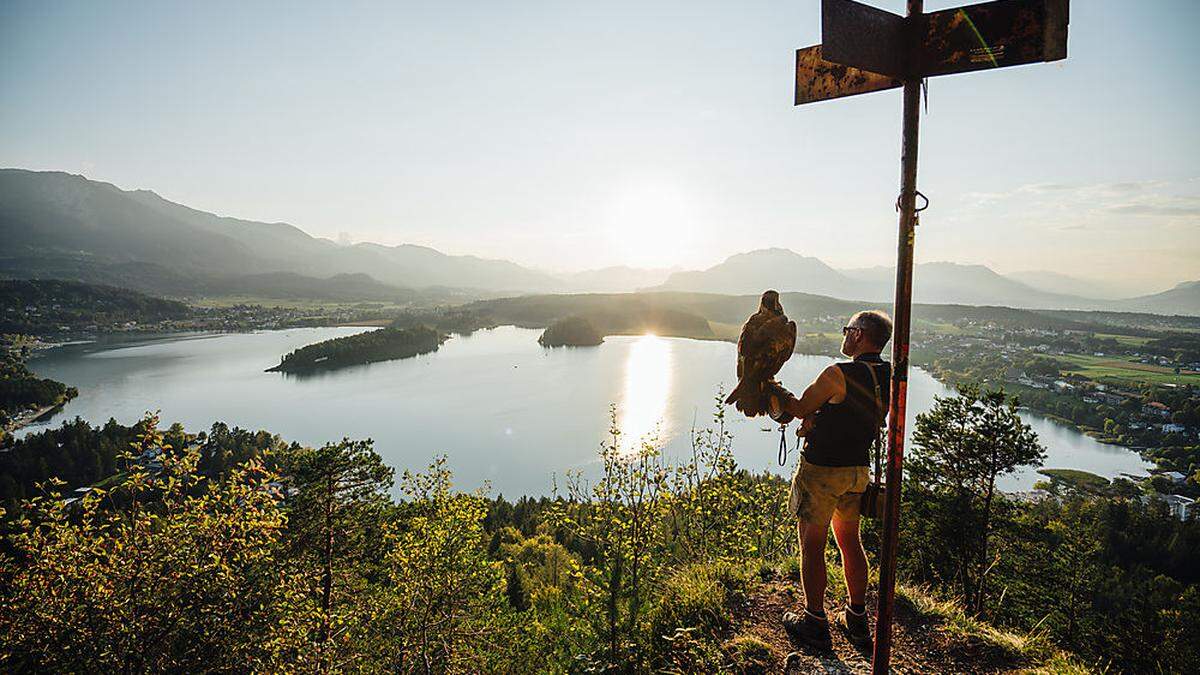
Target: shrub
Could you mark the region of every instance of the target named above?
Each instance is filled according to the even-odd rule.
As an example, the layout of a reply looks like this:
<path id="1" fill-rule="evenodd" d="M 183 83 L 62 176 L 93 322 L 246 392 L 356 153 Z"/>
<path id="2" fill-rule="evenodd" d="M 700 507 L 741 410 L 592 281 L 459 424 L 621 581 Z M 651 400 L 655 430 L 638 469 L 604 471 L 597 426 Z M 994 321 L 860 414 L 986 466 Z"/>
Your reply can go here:
<path id="1" fill-rule="evenodd" d="M 802 568 L 801 559 L 796 556 L 789 556 L 784 558 L 780 566 L 780 574 L 789 581 L 800 582 L 802 575 Z"/>
<path id="2" fill-rule="evenodd" d="M 754 634 L 744 633 L 736 636 L 727 642 L 724 647 L 729 659 L 729 666 L 734 672 L 746 675 L 755 675 L 764 674 L 770 671 L 775 659 L 775 654 L 770 644 Z"/>
<path id="3" fill-rule="evenodd" d="M 754 583 L 751 574 L 745 569 L 726 562 L 693 565 L 680 569 L 665 581 L 657 603 L 651 611 L 649 618 L 652 634 L 657 640 L 672 634 L 679 628 L 696 628 L 708 634 L 715 634 L 729 627 L 732 621 L 732 608 L 735 602 L 744 601 Z"/>

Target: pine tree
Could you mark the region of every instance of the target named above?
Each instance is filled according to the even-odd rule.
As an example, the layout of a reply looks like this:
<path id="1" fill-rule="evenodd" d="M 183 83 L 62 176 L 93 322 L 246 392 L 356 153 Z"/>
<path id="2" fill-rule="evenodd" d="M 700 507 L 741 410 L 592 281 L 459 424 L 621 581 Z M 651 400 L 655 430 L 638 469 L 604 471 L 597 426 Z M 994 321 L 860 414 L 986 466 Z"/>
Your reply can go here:
<path id="1" fill-rule="evenodd" d="M 281 463 L 290 493 L 286 499 L 288 518 L 287 538 L 301 576 L 308 581 L 311 601 L 315 604 L 317 616 L 314 638 L 319 646 L 321 662 L 331 668 L 336 658 L 337 645 L 345 643 L 358 625 L 360 604 L 348 601 L 365 586 L 365 579 L 377 569 L 383 555 L 381 547 L 384 514 L 389 502 L 387 491 L 393 483 L 393 472 L 374 451 L 370 440 L 357 441 L 345 440 L 315 448 L 294 448 L 285 453 Z"/>
<path id="2" fill-rule="evenodd" d="M 955 397 L 937 397 L 933 409 L 918 416 L 913 438 L 916 447 L 908 469 L 915 482 L 948 496 L 955 508 L 945 513 L 945 545 L 954 555 L 961 592 L 967 607 L 980 614 L 985 608 L 987 575 L 993 563 L 990 548 L 996 504 L 996 480 L 1027 466 L 1040 466 L 1046 452 L 1032 428 L 1021 420 L 1017 412 L 1017 399 L 1007 397 L 1002 390 L 982 390 L 972 385 L 961 385 Z"/>

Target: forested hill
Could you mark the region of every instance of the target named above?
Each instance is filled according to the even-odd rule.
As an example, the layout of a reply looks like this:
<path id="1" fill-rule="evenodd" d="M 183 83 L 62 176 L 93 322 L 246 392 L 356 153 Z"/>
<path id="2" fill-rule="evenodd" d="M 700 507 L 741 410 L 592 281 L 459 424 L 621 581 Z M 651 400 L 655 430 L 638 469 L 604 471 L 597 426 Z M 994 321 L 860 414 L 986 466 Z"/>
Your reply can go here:
<path id="1" fill-rule="evenodd" d="M 126 289 L 61 280 L 0 280 L 0 333 L 38 333 L 59 331 L 63 325 L 73 329 L 84 329 L 92 325 L 109 325 L 133 322 L 140 324 L 154 324 L 165 320 L 186 318 L 192 313 L 188 306 L 180 302 L 154 297 Z"/>
<path id="2" fill-rule="evenodd" d="M 165 282 L 186 289 L 192 281 L 238 277 L 247 273 L 286 272 L 322 278 L 340 274 L 364 274 L 391 286 L 478 288 L 500 291 L 553 290 L 563 286 L 560 280 L 507 261 L 448 255 L 427 247 L 411 245 L 388 246 L 366 243 L 344 246 L 312 236 L 287 223 L 268 223 L 224 217 L 174 203 L 148 190 L 122 190 L 113 185 L 66 173 L 0 169 L 0 239 L 6 243 L 0 255 L 0 270 L 12 276 L 67 277 L 105 283 L 134 284 L 143 290 Z"/>
<path id="3" fill-rule="evenodd" d="M 669 461 L 652 448 L 626 456 L 615 438 L 603 445 L 590 479 L 568 478 L 559 497 L 510 501 L 455 489 L 444 459 L 434 459 L 427 471 L 405 471 L 399 481 L 369 440 L 345 440 L 313 448 L 215 423 L 206 434 L 190 434 L 179 424 L 160 432 L 153 417 L 131 427 L 72 422 L 20 439 L 0 460 L 0 567 L 0 669 L 15 672 L 112 672 L 133 661 L 138 672 L 340 671 L 449 673 L 650 672 L 864 672 L 871 652 L 833 629 L 833 651 L 809 650 L 788 639 L 780 616 L 801 604 L 800 561 L 783 478 L 739 468 L 719 416 L 709 428 L 695 430 L 695 453 Z M 942 402 L 939 415 L 918 418 L 905 494 L 893 663 L 897 672 L 976 673 L 1196 672 L 1200 617 L 1200 521 L 1178 521 L 1162 504 L 1126 496 L 1096 496 L 1064 488 L 1036 503 L 1005 497 L 986 500 L 972 487 L 1015 460 L 980 456 L 957 472 L 930 471 L 986 434 L 1018 432 L 1014 405 L 993 400 L 988 411 Z M 827 613 L 834 617 L 847 600 L 840 565 L 829 555 Z M 875 521 L 863 521 L 864 543 L 874 566 L 880 535 Z"/>
<path id="4" fill-rule="evenodd" d="M 651 330 L 667 336 L 736 338 L 736 331 L 750 314 L 756 312 L 760 299 L 758 295 L 728 295 L 665 291 L 621 294 L 536 295 L 479 301 L 456 308 L 453 312 L 474 314 L 492 321 L 539 328 L 573 315 L 586 317 L 604 334 Z M 914 306 L 914 319 L 919 322 L 950 324 L 959 321 L 992 322 L 1014 328 L 1035 328 L 1051 330 L 1097 330 L 1100 325 L 1089 321 L 1089 312 L 1065 313 L 984 306 L 920 304 Z M 780 299 L 787 314 L 804 330 L 825 330 L 863 309 L 891 309 L 890 304 L 843 300 L 830 297 L 803 293 L 782 293 Z"/>
<path id="5" fill-rule="evenodd" d="M 439 332 L 423 325 L 409 328 L 385 328 L 310 344 L 285 355 L 277 366 L 270 368 L 267 372 L 303 373 L 415 356 L 437 350 L 444 338 Z"/>

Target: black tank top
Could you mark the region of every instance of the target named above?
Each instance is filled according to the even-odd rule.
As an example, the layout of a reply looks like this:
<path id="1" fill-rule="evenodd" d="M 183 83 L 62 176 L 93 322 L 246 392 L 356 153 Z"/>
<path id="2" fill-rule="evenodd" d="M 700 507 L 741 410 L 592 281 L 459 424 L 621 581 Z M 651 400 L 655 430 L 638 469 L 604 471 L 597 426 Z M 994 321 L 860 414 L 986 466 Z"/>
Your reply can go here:
<path id="1" fill-rule="evenodd" d="M 862 354 L 851 362 L 843 362 L 835 364 L 843 373 L 846 383 L 846 395 L 841 403 L 826 403 L 817 411 L 812 429 L 807 434 L 802 455 L 804 460 L 812 464 L 824 466 L 870 466 L 869 451 L 878 434 L 880 421 L 886 416 L 889 405 L 890 364 L 882 360 L 879 353 Z M 874 387 L 877 381 L 881 412 L 877 406 Z M 872 380 L 869 368 L 874 368 L 876 380 Z"/>

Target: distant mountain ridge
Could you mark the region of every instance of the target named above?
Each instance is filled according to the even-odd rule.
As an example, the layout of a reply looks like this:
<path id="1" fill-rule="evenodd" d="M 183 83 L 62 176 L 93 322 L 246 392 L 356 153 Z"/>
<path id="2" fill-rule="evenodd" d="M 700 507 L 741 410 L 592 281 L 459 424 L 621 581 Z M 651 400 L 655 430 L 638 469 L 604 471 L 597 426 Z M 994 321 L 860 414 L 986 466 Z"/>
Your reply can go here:
<path id="1" fill-rule="evenodd" d="M 738 254 L 707 270 L 675 273 L 656 290 L 673 290 L 738 294 L 760 292 L 767 288 L 875 302 L 890 302 L 893 298 L 895 268 L 879 267 L 836 270 L 816 258 L 801 255 L 787 249 L 769 248 Z M 1091 308 L 1097 301 L 1041 291 L 1003 276 L 984 266 L 942 262 L 919 264 L 914 290 L 915 301 L 936 304 L 1001 305 L 1037 308 Z"/>
<path id="2" fill-rule="evenodd" d="M 288 272 L 311 277 L 328 277 L 341 274 L 366 274 L 383 283 L 403 287 L 437 286 L 518 292 L 559 290 L 565 284 L 555 277 L 507 261 L 447 255 L 430 248 L 412 245 L 390 246 L 367 243 L 345 246 L 313 237 L 286 223 L 265 223 L 218 216 L 170 202 L 147 190 L 125 191 L 114 186 L 65 173 L 1 169 L 0 174 L 0 236 L 6 243 L 0 268 L 10 275 L 20 274 L 19 267 L 61 268 L 75 266 L 78 274 L 95 277 L 133 264 L 152 265 L 184 277 L 224 277 L 255 273 Z"/>
<path id="3" fill-rule="evenodd" d="M 1094 299 L 1046 292 L 1002 275 L 985 266 L 947 262 L 932 262 L 915 265 L 914 295 L 915 301 L 936 304 L 957 304 L 1013 306 L 1037 309 L 1090 309 L 1102 302 Z M 877 267 L 844 271 L 848 275 L 859 280 L 873 282 L 872 295 L 866 299 L 890 298 L 895 281 L 895 269 L 890 267 Z"/>
<path id="4" fill-rule="evenodd" d="M 736 294 L 760 292 L 768 288 L 880 303 L 892 303 L 895 279 L 894 267 L 879 267 L 835 270 L 816 258 L 802 255 L 786 249 L 769 248 L 737 254 L 706 270 L 675 273 L 661 286 L 643 290 L 708 292 Z M 955 304 L 1043 309 L 1114 310 L 1167 314 L 1200 315 L 1200 282 L 1187 282 L 1163 293 L 1116 300 L 1094 298 L 1045 291 L 998 273 L 985 266 L 945 262 L 917 264 L 914 285 L 914 301 L 929 304 Z"/>
<path id="5" fill-rule="evenodd" d="M 1002 274 L 1007 278 L 1038 290 L 1055 294 L 1097 298 L 1103 300 L 1110 300 L 1131 297 L 1142 293 L 1126 290 L 1126 286 L 1101 279 L 1083 279 L 1048 270 L 1025 270 Z"/>
<path id="6" fill-rule="evenodd" d="M 731 256 L 721 263 L 705 270 L 676 272 L 655 290 L 671 290 L 731 294 L 737 295 L 759 293 L 768 288 L 784 291 L 796 291 L 819 295 L 866 300 L 873 290 L 873 285 L 850 277 L 832 268 L 817 258 L 804 256 L 784 248 L 767 248 Z"/>
<path id="7" fill-rule="evenodd" d="M 347 246 L 311 236 L 288 223 L 269 223 L 219 216 L 172 202 L 148 190 L 127 190 L 67 173 L 0 168 L 0 276 L 16 278 L 63 278 L 180 297 L 213 294 L 330 299 L 403 300 L 419 289 L 435 289 L 444 297 L 494 297 L 505 294 L 665 290 L 754 295 L 767 288 L 890 304 L 895 272 L 888 267 L 837 270 L 816 258 L 778 247 L 735 254 L 708 269 L 687 271 L 614 267 L 560 275 L 534 270 L 509 261 L 443 253 L 425 246 L 363 243 Z M 997 305 L 1035 309 L 1105 310 L 1200 315 L 1200 282 L 1188 282 L 1161 293 L 1115 300 L 1054 291 L 1068 286 L 1086 290 L 1086 283 L 1049 272 L 1003 276 L 984 266 L 940 262 L 919 265 L 914 289 L 915 301 L 927 303 Z"/>
<path id="8" fill-rule="evenodd" d="M 1114 304 L 1126 311 L 1168 314 L 1196 315 L 1200 313 L 1196 308 L 1200 308 L 1200 280 L 1195 281 L 1183 282 L 1173 288 L 1162 292 L 1119 301 Z"/>

